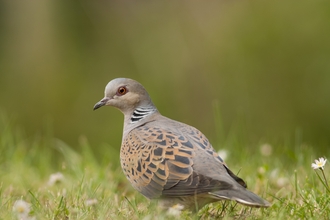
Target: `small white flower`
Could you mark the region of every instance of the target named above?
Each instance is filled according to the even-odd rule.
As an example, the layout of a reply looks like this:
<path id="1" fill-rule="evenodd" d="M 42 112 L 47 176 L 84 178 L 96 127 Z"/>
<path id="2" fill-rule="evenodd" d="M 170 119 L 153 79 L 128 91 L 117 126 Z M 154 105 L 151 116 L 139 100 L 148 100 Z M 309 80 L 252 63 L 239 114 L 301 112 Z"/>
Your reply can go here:
<path id="1" fill-rule="evenodd" d="M 19 220 L 35 220 L 35 218 L 34 216 L 30 216 L 29 214 L 31 210 L 31 208 L 30 210 L 31 204 L 28 203 L 23 200 L 16 200 L 13 206 L 13 210 L 16 214 Z"/>
<path id="2" fill-rule="evenodd" d="M 293 207 L 290 211 L 290 215 L 294 215 L 295 210 L 294 209 Z"/>
<path id="3" fill-rule="evenodd" d="M 23 200 L 16 200 L 13 206 L 13 211 L 20 215 L 27 214 L 30 212 L 30 207 L 31 205 Z"/>
<path id="4" fill-rule="evenodd" d="M 287 183 L 288 185 L 289 180 L 288 179 L 284 177 L 281 177 L 277 179 L 276 183 L 278 187 L 284 187 Z"/>
<path id="5" fill-rule="evenodd" d="M 266 156 L 270 156 L 272 153 L 272 146 L 270 144 L 266 143 L 260 146 L 260 151 L 261 155 Z"/>
<path id="6" fill-rule="evenodd" d="M 49 179 L 48 184 L 52 186 L 52 185 L 57 184 L 63 182 L 64 178 L 64 175 L 62 173 L 58 172 L 58 173 L 51 174 Z"/>
<path id="7" fill-rule="evenodd" d="M 167 215 L 178 216 L 182 213 L 181 212 L 184 208 L 184 206 L 180 204 L 176 204 L 169 208 L 167 213 L 169 214 Z"/>
<path id="8" fill-rule="evenodd" d="M 263 167 L 259 167 L 258 169 L 258 173 L 261 175 L 265 174 L 266 173 L 266 169 Z"/>
<path id="9" fill-rule="evenodd" d="M 85 201 L 85 205 L 88 206 L 92 206 L 98 203 L 98 200 L 96 199 L 88 199 Z"/>
<path id="10" fill-rule="evenodd" d="M 321 169 L 323 170 L 326 163 L 327 159 L 326 159 L 322 157 L 320 158 L 318 159 L 320 160 L 315 160 L 315 163 L 312 163 L 311 167 L 315 170 L 316 169 Z"/>
<path id="11" fill-rule="evenodd" d="M 224 149 L 220 150 L 217 152 L 220 157 L 225 161 L 227 159 L 228 155 L 228 151 L 226 150 L 222 150 Z"/>

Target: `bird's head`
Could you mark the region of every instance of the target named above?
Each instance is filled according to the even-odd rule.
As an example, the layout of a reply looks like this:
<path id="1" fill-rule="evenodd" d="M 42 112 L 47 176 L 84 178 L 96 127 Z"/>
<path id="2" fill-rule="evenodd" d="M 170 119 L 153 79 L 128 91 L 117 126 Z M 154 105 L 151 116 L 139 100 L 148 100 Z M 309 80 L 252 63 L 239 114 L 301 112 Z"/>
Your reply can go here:
<path id="1" fill-rule="evenodd" d="M 134 80 L 126 78 L 117 78 L 110 81 L 107 85 L 105 89 L 105 96 L 103 99 L 96 103 L 93 109 L 95 110 L 103 106 L 112 106 L 117 108 L 123 112 L 124 114 L 130 112 L 134 111 L 138 107 L 149 107 L 153 106 L 152 102 L 149 95 L 145 89 L 141 84 Z"/>

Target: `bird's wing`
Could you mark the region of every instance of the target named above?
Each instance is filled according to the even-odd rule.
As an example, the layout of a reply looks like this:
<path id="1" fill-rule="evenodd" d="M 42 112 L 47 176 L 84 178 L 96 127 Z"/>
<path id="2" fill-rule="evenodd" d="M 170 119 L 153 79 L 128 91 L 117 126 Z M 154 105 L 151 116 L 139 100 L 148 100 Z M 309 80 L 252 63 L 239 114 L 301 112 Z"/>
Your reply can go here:
<path id="1" fill-rule="evenodd" d="M 162 196 L 168 197 L 171 196 L 187 196 L 224 189 L 229 189 L 240 180 L 245 184 L 244 181 L 235 176 L 224 164 L 222 160 L 215 152 L 204 135 L 192 127 L 189 134 L 185 131 L 179 131 L 167 129 L 155 126 L 149 126 L 147 124 L 134 129 L 123 139 L 121 151 L 121 162 L 124 173 L 135 188 L 148 198 L 158 198 Z"/>

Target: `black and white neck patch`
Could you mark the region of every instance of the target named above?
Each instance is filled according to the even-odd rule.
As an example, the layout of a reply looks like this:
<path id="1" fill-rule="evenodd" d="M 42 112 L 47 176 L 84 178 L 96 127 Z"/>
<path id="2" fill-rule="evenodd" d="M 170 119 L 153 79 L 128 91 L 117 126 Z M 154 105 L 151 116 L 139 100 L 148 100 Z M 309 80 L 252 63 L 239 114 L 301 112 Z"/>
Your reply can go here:
<path id="1" fill-rule="evenodd" d="M 143 119 L 149 115 L 155 112 L 157 110 L 154 108 L 146 107 L 142 107 L 140 108 L 136 108 L 133 113 L 131 117 L 131 123 L 135 123 Z"/>

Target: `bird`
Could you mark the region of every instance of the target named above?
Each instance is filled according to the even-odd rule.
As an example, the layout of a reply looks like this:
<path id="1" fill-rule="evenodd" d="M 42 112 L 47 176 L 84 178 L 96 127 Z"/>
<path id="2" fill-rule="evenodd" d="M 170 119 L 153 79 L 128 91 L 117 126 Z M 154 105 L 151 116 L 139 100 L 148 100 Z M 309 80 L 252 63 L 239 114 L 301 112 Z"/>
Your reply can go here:
<path id="1" fill-rule="evenodd" d="M 191 126 L 166 117 L 161 114 L 153 103 L 146 89 L 137 81 L 127 78 L 115 78 L 106 85 L 104 98 L 95 104 L 93 110 L 98 109 L 103 106 L 111 106 L 120 110 L 124 115 L 124 122 L 122 140 L 120 152 L 120 161 L 123 172 L 133 187 L 144 196 L 151 200 L 158 200 L 161 207 L 168 208 L 178 205 L 188 210 L 197 211 L 207 204 L 223 200 L 232 200 L 247 206 L 256 207 L 270 207 L 270 203 L 247 189 L 245 181 L 234 174 L 228 167 L 212 146 L 210 142 L 202 132 Z"/>

